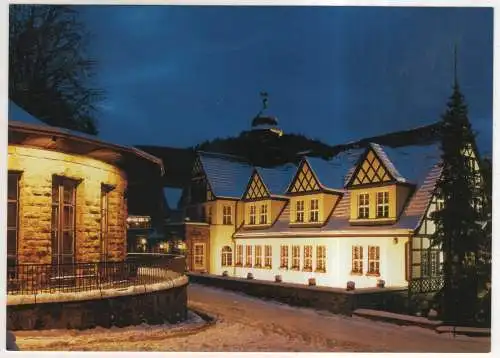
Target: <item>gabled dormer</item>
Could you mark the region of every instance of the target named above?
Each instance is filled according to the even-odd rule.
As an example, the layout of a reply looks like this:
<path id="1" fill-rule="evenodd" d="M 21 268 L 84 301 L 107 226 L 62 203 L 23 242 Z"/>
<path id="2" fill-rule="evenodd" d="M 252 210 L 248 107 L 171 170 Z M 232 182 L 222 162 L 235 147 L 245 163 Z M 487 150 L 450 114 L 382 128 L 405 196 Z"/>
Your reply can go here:
<path id="1" fill-rule="evenodd" d="M 296 226 L 305 225 L 322 226 L 330 215 L 334 207 L 342 195 L 342 191 L 338 189 L 327 187 L 318 176 L 313 167 L 312 163 L 319 168 L 319 166 L 328 166 L 328 161 L 324 161 L 316 158 L 304 158 L 301 162 L 287 190 L 290 200 L 290 226 Z M 320 171 L 326 176 L 340 176 L 340 173 L 336 173 L 333 166 L 332 170 Z"/>
<path id="2" fill-rule="evenodd" d="M 201 162 L 199 157 L 197 157 L 193 165 L 191 173 L 191 177 L 189 194 L 189 204 L 193 204 L 204 203 L 204 202 L 214 200 L 213 192 L 207 179 Z"/>
<path id="3" fill-rule="evenodd" d="M 286 205 L 288 198 L 284 195 L 286 187 L 296 167 L 291 164 L 276 168 L 255 168 L 252 174 L 244 194 L 242 198 L 244 202 L 244 221 L 246 227 L 259 227 L 271 225 L 275 221 Z"/>
<path id="4" fill-rule="evenodd" d="M 350 193 L 350 222 L 353 224 L 386 224 L 395 222 L 397 219 L 414 188 L 414 184 L 408 183 L 391 161 L 387 154 L 381 146 L 374 143 L 370 143 L 365 151 L 346 178 L 346 188 Z"/>

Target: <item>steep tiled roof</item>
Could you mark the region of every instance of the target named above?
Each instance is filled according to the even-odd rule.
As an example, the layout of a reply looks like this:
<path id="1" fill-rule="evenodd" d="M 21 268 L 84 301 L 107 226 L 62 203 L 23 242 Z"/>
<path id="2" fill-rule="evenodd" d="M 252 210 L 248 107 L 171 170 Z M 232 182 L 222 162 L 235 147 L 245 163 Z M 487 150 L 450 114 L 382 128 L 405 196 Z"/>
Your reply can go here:
<path id="1" fill-rule="evenodd" d="M 335 207 L 333 213 L 322 227 L 290 227 L 290 211 L 288 203 L 278 219 L 271 227 L 259 229 L 248 229 L 243 227 L 235 235 L 251 236 L 258 233 L 273 234 L 284 233 L 292 235 L 306 235 L 312 233 L 328 235 L 337 232 L 355 232 L 361 230 L 365 232 L 380 232 L 397 229 L 406 230 L 414 230 L 418 228 L 427 208 L 441 172 L 439 147 L 435 144 L 420 146 L 411 146 L 396 148 L 383 148 L 377 145 L 377 154 L 391 166 L 399 169 L 393 172 L 401 181 L 412 183 L 416 185 L 414 192 L 405 206 L 397 222 L 385 225 L 351 225 L 349 221 L 350 193 L 346 191 Z M 311 166 L 315 169 L 314 165 L 325 164 L 313 159 Z"/>
<path id="2" fill-rule="evenodd" d="M 284 195 L 290 183 L 297 168 L 294 164 L 286 164 L 281 166 L 273 168 L 264 168 L 260 167 L 256 168 L 257 171 L 260 176 L 266 187 L 270 192 L 271 195 Z"/>
<path id="3" fill-rule="evenodd" d="M 338 153 L 336 156 L 329 160 L 325 160 L 315 157 L 306 157 L 307 162 L 308 162 L 323 188 L 341 190 L 344 186 L 344 182 L 345 178 L 356 163 L 364 151 L 364 149 L 351 149 Z"/>
<path id="4" fill-rule="evenodd" d="M 208 181 L 213 192 L 216 197 L 234 198 L 239 199 L 243 194 L 254 168 L 243 159 L 235 156 L 216 153 L 202 152 L 198 152 L 199 157 Z"/>

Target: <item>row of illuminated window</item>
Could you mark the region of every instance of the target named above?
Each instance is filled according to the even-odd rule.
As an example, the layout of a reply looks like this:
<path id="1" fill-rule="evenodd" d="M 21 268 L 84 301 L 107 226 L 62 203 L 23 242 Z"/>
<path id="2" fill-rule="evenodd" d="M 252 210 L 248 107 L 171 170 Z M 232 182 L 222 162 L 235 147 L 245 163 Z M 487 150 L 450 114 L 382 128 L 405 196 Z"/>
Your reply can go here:
<path id="1" fill-rule="evenodd" d="M 76 200 L 79 181 L 72 179 L 58 176 L 54 176 L 52 184 L 51 219 L 51 251 L 53 264 L 64 264 L 73 263 L 75 258 L 76 216 L 77 204 Z M 19 208 L 22 203 L 20 200 L 21 195 L 20 180 L 22 173 L 18 172 L 8 172 L 8 196 L 7 225 L 7 250 L 8 264 L 17 264 L 18 248 L 19 222 Z M 100 232 L 100 243 L 101 259 L 104 260 L 108 258 L 108 235 L 109 231 L 108 212 L 109 194 L 113 187 L 105 184 L 101 185 Z"/>
<path id="2" fill-rule="evenodd" d="M 127 219 L 127 228 L 129 229 L 133 229 L 137 228 L 146 229 L 151 228 L 151 218 L 148 216 L 129 216 Z"/>
<path id="3" fill-rule="evenodd" d="M 322 245 L 315 246 L 315 254 L 313 257 L 314 245 L 280 245 L 280 269 L 289 269 L 294 270 L 313 271 L 313 259 L 315 259 L 315 271 L 320 272 L 326 272 L 326 246 Z M 271 269 L 272 267 L 272 245 L 236 245 L 235 266 L 239 266 L 261 268 L 261 267 Z M 230 256 L 231 252 L 229 247 L 225 247 L 222 252 L 222 266 L 230 266 L 232 263 Z"/>
<path id="4" fill-rule="evenodd" d="M 368 246 L 367 268 L 364 267 L 365 262 L 364 247 L 356 245 L 352 247 L 352 255 L 351 274 L 360 275 L 364 273 L 368 275 L 380 275 L 380 246 Z"/>
<path id="5" fill-rule="evenodd" d="M 376 218 L 389 218 L 389 192 L 387 191 L 376 192 Z M 358 196 L 358 219 L 366 219 L 370 217 L 370 193 L 359 193 Z"/>

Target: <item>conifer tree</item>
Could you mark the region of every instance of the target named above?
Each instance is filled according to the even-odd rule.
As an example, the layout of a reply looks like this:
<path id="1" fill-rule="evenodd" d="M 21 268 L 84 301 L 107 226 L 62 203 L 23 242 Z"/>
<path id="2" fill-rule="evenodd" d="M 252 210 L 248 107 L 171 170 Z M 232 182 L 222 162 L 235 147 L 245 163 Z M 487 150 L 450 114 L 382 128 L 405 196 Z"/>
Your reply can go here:
<path id="1" fill-rule="evenodd" d="M 438 182 L 436 194 L 443 198 L 444 202 L 443 209 L 435 213 L 436 231 L 431 239 L 433 244 L 442 248 L 444 255 L 443 269 L 444 279 L 444 287 L 442 292 L 441 311 L 442 318 L 447 322 L 456 324 L 473 322 L 476 307 L 477 297 L 477 267 L 476 262 L 478 255 L 482 232 L 480 223 L 481 219 L 477 205 L 480 192 L 477 187 L 477 174 L 474 159 L 468 158 L 464 155 L 467 148 L 475 148 L 475 141 L 468 118 L 467 107 L 456 81 L 445 112 L 442 117 L 441 149 L 442 153 L 442 175 Z"/>

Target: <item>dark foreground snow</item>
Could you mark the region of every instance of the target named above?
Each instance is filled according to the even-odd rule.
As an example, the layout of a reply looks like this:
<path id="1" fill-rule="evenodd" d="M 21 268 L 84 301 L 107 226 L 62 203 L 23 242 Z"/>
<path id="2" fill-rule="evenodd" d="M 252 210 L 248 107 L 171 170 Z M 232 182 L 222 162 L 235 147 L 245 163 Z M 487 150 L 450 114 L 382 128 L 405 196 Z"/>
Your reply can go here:
<path id="1" fill-rule="evenodd" d="M 180 325 L 142 326 L 109 329 L 97 328 L 84 331 L 66 330 L 15 332 L 20 350 L 105 350 L 128 351 L 269 351 L 273 352 L 288 351 L 344 351 L 441 352 L 490 352 L 490 339 L 486 337 L 453 336 L 449 334 L 439 334 L 427 329 L 409 326 L 401 326 L 354 317 L 346 317 L 310 309 L 298 308 L 274 302 L 261 300 L 237 293 L 191 284 L 189 290 L 189 304 L 192 309 L 207 312 L 218 318 L 217 324 L 201 331 L 196 331 L 205 324 L 198 316 L 191 314 L 187 322 Z"/>

